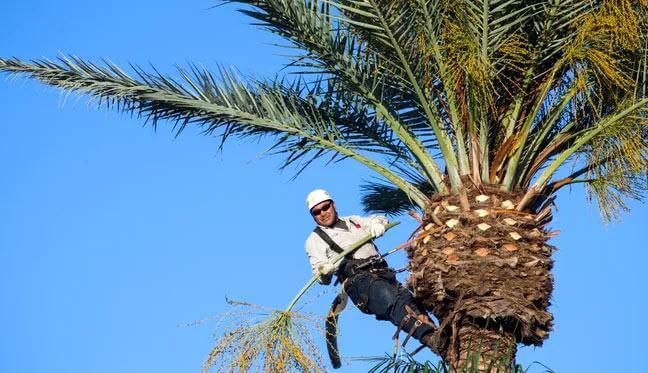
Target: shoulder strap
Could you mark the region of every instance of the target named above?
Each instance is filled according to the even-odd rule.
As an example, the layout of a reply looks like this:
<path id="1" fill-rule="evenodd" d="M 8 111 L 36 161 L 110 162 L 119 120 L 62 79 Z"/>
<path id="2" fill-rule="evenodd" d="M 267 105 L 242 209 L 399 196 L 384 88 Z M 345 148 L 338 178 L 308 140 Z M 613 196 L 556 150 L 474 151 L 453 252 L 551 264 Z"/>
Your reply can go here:
<path id="1" fill-rule="evenodd" d="M 316 233 L 323 241 L 327 243 L 332 250 L 339 254 L 343 252 L 343 249 L 336 243 L 333 240 L 320 226 L 318 226 L 314 229 L 314 233 Z"/>

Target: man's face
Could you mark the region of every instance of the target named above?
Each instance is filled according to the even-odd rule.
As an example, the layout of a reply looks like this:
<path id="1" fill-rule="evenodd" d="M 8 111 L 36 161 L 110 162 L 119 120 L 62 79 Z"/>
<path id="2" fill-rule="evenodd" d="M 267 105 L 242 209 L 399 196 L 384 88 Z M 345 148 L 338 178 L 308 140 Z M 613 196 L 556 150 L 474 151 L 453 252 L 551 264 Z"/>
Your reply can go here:
<path id="1" fill-rule="evenodd" d="M 320 203 L 316 205 L 310 210 L 311 214 L 316 222 L 320 225 L 325 226 L 332 226 L 336 222 L 338 218 L 334 203 L 331 199 Z"/>

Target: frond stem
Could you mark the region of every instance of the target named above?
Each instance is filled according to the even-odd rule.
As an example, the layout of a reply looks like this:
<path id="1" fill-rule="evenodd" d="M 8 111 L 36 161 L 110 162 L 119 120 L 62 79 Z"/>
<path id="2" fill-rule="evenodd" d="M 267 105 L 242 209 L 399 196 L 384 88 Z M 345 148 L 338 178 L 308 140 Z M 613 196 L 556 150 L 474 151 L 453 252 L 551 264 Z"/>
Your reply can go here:
<path id="1" fill-rule="evenodd" d="M 423 11 L 426 23 L 427 33 L 434 54 L 434 58 L 438 71 L 439 78 L 447 98 L 449 108 L 450 122 L 454 129 L 457 143 L 457 155 L 459 162 L 459 172 L 462 176 L 470 173 L 470 168 L 463 130 L 463 124 L 457 108 L 457 101 L 454 90 L 447 80 L 448 72 L 439 45 L 439 41 L 431 21 L 432 17 L 429 12 L 426 3 L 422 0 L 418 0 L 420 9 Z M 440 100 L 443 98 L 438 95 Z"/>
<path id="2" fill-rule="evenodd" d="M 548 77 L 540 94 L 537 98 L 534 106 L 531 112 L 527 115 L 520 131 L 516 146 L 517 149 L 509 161 L 506 170 L 503 185 L 504 190 L 511 191 L 513 184 L 517 184 L 518 175 L 517 171 L 523 151 L 524 151 L 528 136 L 534 121 L 553 85 L 555 74 L 558 68 L 554 68 Z"/>
<path id="3" fill-rule="evenodd" d="M 619 120 L 630 114 L 636 110 L 648 105 L 648 98 L 644 98 L 623 110 L 602 120 L 597 126 L 583 134 L 576 140 L 572 146 L 561 153 L 544 171 L 539 177 L 534 184 L 534 187 L 542 188 L 560 166 L 573 154 L 579 149 L 586 144 L 599 133 L 608 127 L 615 124 Z"/>
<path id="4" fill-rule="evenodd" d="M 404 68 L 409 80 L 412 85 L 427 116 L 431 126 L 436 136 L 441 151 L 444 157 L 452 189 L 457 192 L 462 185 L 458 170 L 458 163 L 448 135 L 440 126 L 440 121 L 438 117 L 434 115 L 418 81 L 412 71 L 409 62 L 405 57 L 394 36 L 381 10 L 373 0 L 367 0 L 369 4 L 373 7 L 379 20 Z M 427 156 L 434 162 L 431 157 Z"/>

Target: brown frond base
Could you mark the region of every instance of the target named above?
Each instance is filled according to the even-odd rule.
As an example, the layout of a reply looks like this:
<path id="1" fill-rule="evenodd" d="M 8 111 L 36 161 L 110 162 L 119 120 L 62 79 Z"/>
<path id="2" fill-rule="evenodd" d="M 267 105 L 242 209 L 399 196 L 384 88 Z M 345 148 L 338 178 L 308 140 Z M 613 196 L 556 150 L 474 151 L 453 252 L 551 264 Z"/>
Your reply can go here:
<path id="1" fill-rule="evenodd" d="M 410 276 L 406 284 L 422 304 L 438 318 L 442 334 L 440 340 L 446 341 L 441 348 L 442 356 L 455 367 L 461 361 L 468 342 L 466 335 L 499 341 L 498 348 L 515 352 L 515 344 L 541 345 L 551 329 L 553 316 L 547 310 L 553 286 L 551 253 L 556 249 L 546 243 L 554 234 L 544 228 L 551 219 L 550 211 L 547 207 L 539 211 L 516 211 L 515 207 L 525 192 L 503 193 L 497 185 L 483 185 L 465 190 L 465 195 L 438 196 L 432 201 L 420 230 L 416 232 L 418 240 L 408 248 Z"/>

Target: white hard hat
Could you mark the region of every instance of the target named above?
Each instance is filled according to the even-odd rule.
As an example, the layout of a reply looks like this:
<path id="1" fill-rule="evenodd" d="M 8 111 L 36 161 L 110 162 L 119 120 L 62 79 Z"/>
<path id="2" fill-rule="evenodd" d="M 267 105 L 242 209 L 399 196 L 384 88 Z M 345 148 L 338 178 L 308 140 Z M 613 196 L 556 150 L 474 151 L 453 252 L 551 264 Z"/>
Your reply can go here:
<path id="1" fill-rule="evenodd" d="M 330 195 L 326 190 L 320 189 L 316 189 L 309 193 L 306 200 L 306 204 L 309 210 L 310 211 L 313 207 L 322 202 L 332 199 Z"/>

